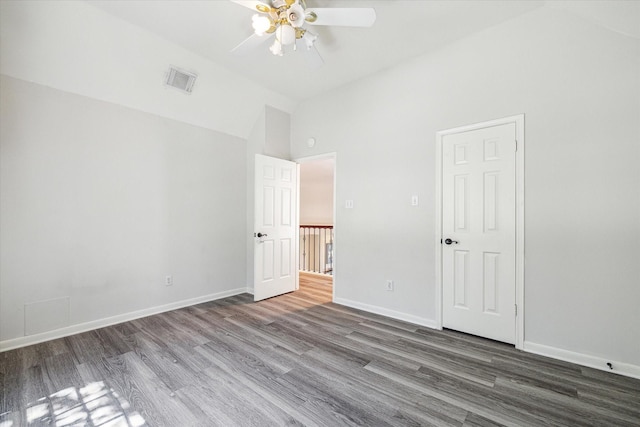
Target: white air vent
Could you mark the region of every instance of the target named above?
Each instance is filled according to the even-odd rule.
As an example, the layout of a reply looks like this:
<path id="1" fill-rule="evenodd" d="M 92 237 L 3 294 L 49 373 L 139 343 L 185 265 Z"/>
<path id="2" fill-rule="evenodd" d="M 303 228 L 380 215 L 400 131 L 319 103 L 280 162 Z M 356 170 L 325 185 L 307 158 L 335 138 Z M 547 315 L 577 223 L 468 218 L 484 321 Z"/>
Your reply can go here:
<path id="1" fill-rule="evenodd" d="M 179 69 L 175 67 L 171 66 L 167 74 L 165 82 L 167 86 L 175 88 L 187 93 L 191 93 L 197 76 L 196 74 Z"/>

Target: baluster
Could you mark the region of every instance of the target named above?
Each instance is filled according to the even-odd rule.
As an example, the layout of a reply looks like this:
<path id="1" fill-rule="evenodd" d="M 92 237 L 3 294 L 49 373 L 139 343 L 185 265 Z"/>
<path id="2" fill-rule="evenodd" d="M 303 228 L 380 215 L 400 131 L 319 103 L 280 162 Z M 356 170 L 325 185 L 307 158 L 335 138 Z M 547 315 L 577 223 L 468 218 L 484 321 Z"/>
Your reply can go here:
<path id="1" fill-rule="evenodd" d="M 318 246 L 317 257 L 318 265 L 317 270 L 316 272 L 320 273 L 321 271 L 321 229 L 319 228 L 317 229 L 318 233 Z"/>
<path id="2" fill-rule="evenodd" d="M 331 256 L 329 266 L 330 270 L 330 274 L 333 275 L 333 255 L 334 251 L 333 242 L 333 226 L 330 230 L 330 234 L 331 252 Z"/>
<path id="3" fill-rule="evenodd" d="M 328 229 L 326 227 L 324 230 L 324 242 L 323 246 L 324 252 L 323 273 L 327 274 L 328 256 L 327 235 L 327 233 Z"/>
<path id="4" fill-rule="evenodd" d="M 307 228 L 308 236 L 309 236 L 308 241 L 308 271 L 311 271 L 312 265 L 312 256 L 311 249 L 312 249 L 311 245 L 312 243 L 311 228 Z"/>

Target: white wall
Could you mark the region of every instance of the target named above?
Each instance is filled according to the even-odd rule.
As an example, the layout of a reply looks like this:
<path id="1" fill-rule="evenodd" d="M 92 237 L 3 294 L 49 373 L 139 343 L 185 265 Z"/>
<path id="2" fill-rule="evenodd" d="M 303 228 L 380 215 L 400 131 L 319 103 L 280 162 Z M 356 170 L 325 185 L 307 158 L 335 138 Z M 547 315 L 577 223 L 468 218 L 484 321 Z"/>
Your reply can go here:
<path id="1" fill-rule="evenodd" d="M 13 1 L 7 0 L 0 3 L 0 73 L 58 89 L 125 106 L 247 139 L 253 125 L 267 104 L 288 112 L 292 111 L 295 105 L 290 99 L 268 90 L 185 49 L 81 1 Z M 188 95 L 163 86 L 164 76 L 170 65 L 192 70 L 199 75 L 192 94 Z"/>
<path id="2" fill-rule="evenodd" d="M 400 65 L 301 104 L 293 115 L 292 156 L 296 158 L 337 151 L 337 236 L 336 297 L 340 300 L 364 305 L 433 325 L 435 318 L 435 231 L 434 214 L 435 134 L 439 130 L 525 113 L 526 145 L 526 211 L 525 342 L 640 367 L 640 262 L 640 47 L 640 41 L 606 30 L 563 11 L 546 7 L 477 34 L 437 52 Z M 384 291 L 385 279 L 395 279 L 395 292 Z M 322 149 L 306 147 L 306 140 L 313 135 Z M 420 207 L 410 207 L 411 194 L 420 195 Z M 354 209 L 344 210 L 344 200 L 354 199 Z"/>
<path id="3" fill-rule="evenodd" d="M 77 325 L 186 300 L 245 291 L 245 242 L 237 237 L 245 234 L 245 145 L 240 138 L 8 77 L 3 75 L 0 81 L 0 306 L 0 341 L 5 342 L 25 335 L 25 324 L 40 325 L 35 332 L 47 332 L 46 322 L 59 327 Z M 37 310 L 25 318 L 24 305 L 35 302 L 68 297 L 68 306 L 40 305 L 52 318 L 40 320 Z M 173 275 L 174 286 L 164 286 L 165 275 Z"/>
<path id="4" fill-rule="evenodd" d="M 266 106 L 265 111 L 265 141 L 264 150 L 262 154 L 273 157 L 287 160 L 291 160 L 290 153 L 291 129 L 291 117 L 289 113 L 280 110 L 271 106 Z"/>
<path id="5" fill-rule="evenodd" d="M 251 130 L 247 143 L 246 158 L 247 171 L 246 176 L 246 226 L 247 230 L 245 239 L 247 256 L 246 265 L 247 287 L 249 291 L 253 293 L 254 275 L 254 252 L 256 240 L 253 236 L 255 225 L 254 215 L 255 185 L 255 155 L 259 154 L 289 160 L 290 156 L 290 114 L 267 105 Z"/>
<path id="6" fill-rule="evenodd" d="M 37 188 L 24 205 L 8 206 L 9 193 L 3 195 L 2 258 L 21 261 L 3 269 L 0 284 L 3 312 L 0 342 L 24 334 L 22 311 L 25 303 L 71 294 L 69 314 L 58 313 L 58 323 L 72 325 L 123 313 L 233 291 L 252 284 L 252 255 L 253 247 L 242 238 L 252 233 L 253 192 L 247 194 L 247 164 L 253 166 L 253 153 L 289 153 L 289 114 L 295 103 L 197 55 L 84 2 L 70 1 L 1 1 L 0 8 L 0 71 L 7 85 L 31 88 L 8 99 L 9 88 L 1 87 L 6 115 L 17 118 L 12 128 L 3 126 L 2 146 L 6 153 L 3 185 L 11 187 L 10 193 L 31 190 L 15 183 L 46 180 L 38 168 L 21 168 L 38 161 L 46 137 L 52 139 L 67 157 L 48 165 L 47 173 L 64 175 L 63 182 L 76 184 L 45 194 Z M 19 219 L 25 229 L 43 227 L 42 236 L 32 236 L 41 251 L 60 246 L 59 239 L 91 249 L 81 256 L 77 247 L 62 251 L 53 259 L 62 271 L 38 273 L 37 281 L 27 274 L 21 279 L 19 267 L 30 268 L 37 255 L 27 263 L 20 257 L 29 257 L 19 234 L 4 233 Z M 163 85 L 164 75 L 171 64 L 199 74 L 192 95 L 186 95 Z M 38 225 L 42 219 L 22 211 L 35 211 L 41 195 L 49 204 L 72 201 L 80 211 L 60 209 L 59 218 L 44 225 Z M 140 180 L 152 193 L 134 186 L 119 194 L 112 186 L 125 187 L 126 183 L 107 180 L 104 174 L 115 173 L 119 156 L 129 160 L 122 180 Z M 65 111 L 56 111 L 55 102 L 70 106 L 77 99 L 89 106 L 85 111 L 76 105 L 56 126 L 52 119 Z M 27 109 L 42 91 L 50 109 L 33 116 Z M 174 274 L 175 287 L 156 290 L 155 285 L 168 274 Z M 92 184 L 92 168 L 100 172 L 101 181 L 94 192 L 82 187 L 82 183 Z M 128 266 L 136 260 L 128 251 L 141 250 L 141 246 L 150 248 L 136 266 Z M 14 161 L 11 150 L 23 150 L 17 144 L 32 144 L 30 151 Z M 103 194 L 117 199 L 101 214 Z M 67 223 L 82 218 L 87 209 L 92 220 L 72 226 Z M 138 199 L 161 206 L 127 207 Z M 255 123 L 263 134 L 258 142 L 252 131 Z M 96 154 L 86 148 L 87 141 L 99 147 Z M 133 117 L 145 117 L 147 124 L 137 124 Z M 266 130 L 266 113 L 275 125 Z M 101 156 L 110 146 L 117 147 L 117 151 Z M 27 105 L 19 111 L 13 104 L 23 102 Z M 125 255 L 111 255 L 115 247 Z M 244 218 L 251 211 L 251 224 Z M 211 146 L 200 146 L 205 138 Z M 127 225 L 119 232 L 119 221 Z M 127 124 L 118 126 L 120 116 Z M 143 229 L 136 229 L 146 217 Z M 223 266 L 213 259 L 219 255 Z M 111 306 L 117 293 L 117 306 Z M 102 229 L 104 215 L 108 225 Z M 135 161 L 143 162 L 136 170 Z"/>
<path id="7" fill-rule="evenodd" d="M 304 162 L 300 164 L 300 225 L 333 225 L 334 201 L 334 159 L 325 159 L 323 160 Z"/>

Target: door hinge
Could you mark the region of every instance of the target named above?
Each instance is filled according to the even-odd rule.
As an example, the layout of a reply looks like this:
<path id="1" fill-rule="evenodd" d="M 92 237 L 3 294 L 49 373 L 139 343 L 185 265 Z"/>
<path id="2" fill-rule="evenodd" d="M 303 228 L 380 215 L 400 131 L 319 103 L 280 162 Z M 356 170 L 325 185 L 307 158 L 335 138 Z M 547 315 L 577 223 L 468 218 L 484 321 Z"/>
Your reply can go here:
<path id="1" fill-rule="evenodd" d="M 517 304 L 514 304 L 515 308 L 515 316 L 519 315 L 518 314 L 518 308 Z"/>

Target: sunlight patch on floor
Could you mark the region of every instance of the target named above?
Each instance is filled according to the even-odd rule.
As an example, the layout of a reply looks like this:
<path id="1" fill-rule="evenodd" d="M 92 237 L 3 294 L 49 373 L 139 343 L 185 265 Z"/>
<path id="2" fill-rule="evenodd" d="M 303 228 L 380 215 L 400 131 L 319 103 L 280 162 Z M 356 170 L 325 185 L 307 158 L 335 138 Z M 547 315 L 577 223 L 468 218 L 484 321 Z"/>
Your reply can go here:
<path id="1" fill-rule="evenodd" d="M 27 406 L 24 414 L 27 425 L 42 425 L 43 423 L 54 426 L 78 426 L 78 425 L 99 427 L 114 426 L 140 427 L 147 425 L 144 419 L 137 411 L 129 412 L 130 408 L 129 403 L 103 382 L 98 381 L 79 388 L 71 387 L 58 391 L 48 396 L 40 398 Z M 11 414 L 1 414 L 0 419 L 0 427 L 15 427 L 19 425 Z"/>

